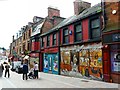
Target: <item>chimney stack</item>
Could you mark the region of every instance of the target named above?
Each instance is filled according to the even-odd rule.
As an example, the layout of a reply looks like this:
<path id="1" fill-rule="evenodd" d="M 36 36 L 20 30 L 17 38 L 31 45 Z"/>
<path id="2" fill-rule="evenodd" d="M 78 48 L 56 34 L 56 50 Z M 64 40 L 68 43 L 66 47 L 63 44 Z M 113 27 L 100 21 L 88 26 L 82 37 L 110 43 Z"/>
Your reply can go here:
<path id="1" fill-rule="evenodd" d="M 60 17 L 60 10 L 57 9 L 52 7 L 48 7 L 48 16 L 51 20 L 53 16 L 57 16 Z"/>
<path id="2" fill-rule="evenodd" d="M 86 9 L 91 7 L 91 3 L 80 0 L 75 0 L 74 3 L 74 13 L 75 15 L 79 15 L 80 13 Z"/>

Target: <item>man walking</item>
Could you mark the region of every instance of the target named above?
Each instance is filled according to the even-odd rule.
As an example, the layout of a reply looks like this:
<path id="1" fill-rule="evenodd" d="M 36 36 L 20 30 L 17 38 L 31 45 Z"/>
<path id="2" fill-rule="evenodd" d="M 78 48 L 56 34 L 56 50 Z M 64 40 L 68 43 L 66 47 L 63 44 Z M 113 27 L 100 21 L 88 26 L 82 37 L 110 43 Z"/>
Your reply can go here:
<path id="1" fill-rule="evenodd" d="M 10 70 L 9 72 L 10 65 L 9 67 L 8 63 L 6 63 L 5 68 L 5 78 L 8 72 L 8 79 L 10 76 Z"/>
<path id="2" fill-rule="evenodd" d="M 26 76 L 26 81 L 28 78 L 27 74 L 28 72 L 28 66 L 26 60 L 25 63 L 23 65 L 23 81 Z"/>
<path id="3" fill-rule="evenodd" d="M 1 62 L 0 67 L 0 77 L 2 77 L 3 72 L 4 68 L 3 64 Z"/>

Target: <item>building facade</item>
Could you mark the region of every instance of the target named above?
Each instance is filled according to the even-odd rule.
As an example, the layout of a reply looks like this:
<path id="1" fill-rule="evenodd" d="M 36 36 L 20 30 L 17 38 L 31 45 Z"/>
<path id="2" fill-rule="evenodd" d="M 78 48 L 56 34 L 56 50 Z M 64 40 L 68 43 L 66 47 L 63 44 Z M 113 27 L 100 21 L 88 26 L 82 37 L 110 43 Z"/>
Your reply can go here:
<path id="1" fill-rule="evenodd" d="M 104 21 L 105 25 L 102 31 L 103 35 L 102 33 L 103 53 L 103 68 L 104 66 L 103 72 L 104 76 L 104 80 L 110 82 L 120 83 L 120 77 L 119 79 L 120 75 L 120 1 L 118 0 L 117 0 L 113 2 L 108 2 L 107 0 L 103 0 L 102 7 L 103 5 L 103 9 Z"/>
<path id="2" fill-rule="evenodd" d="M 33 19 L 32 29 L 31 38 L 30 37 L 31 42 L 29 43 L 31 43 L 31 47 L 29 48 L 31 48 L 30 57 L 30 68 L 32 68 L 34 64 L 34 61 L 38 63 L 39 67 L 41 67 L 40 61 L 41 63 L 40 58 L 40 41 L 41 27 L 42 27 L 44 22 L 44 18 L 36 16 L 34 16 Z M 40 69 L 39 70 L 40 72 Z"/>
<path id="3" fill-rule="evenodd" d="M 56 32 L 52 31 L 54 30 L 54 26 L 55 27 L 63 20 L 65 19 L 62 17 L 60 17 L 60 12 L 59 10 L 54 8 L 48 7 L 48 18 L 47 16 L 43 27 L 42 28 L 42 32 L 40 36 L 41 38 L 41 54 L 40 54 L 42 62 L 43 62 L 43 68 L 42 66 L 43 72 L 48 73 L 59 74 L 59 55 L 58 40 L 59 36 L 58 32 L 54 31 Z"/>

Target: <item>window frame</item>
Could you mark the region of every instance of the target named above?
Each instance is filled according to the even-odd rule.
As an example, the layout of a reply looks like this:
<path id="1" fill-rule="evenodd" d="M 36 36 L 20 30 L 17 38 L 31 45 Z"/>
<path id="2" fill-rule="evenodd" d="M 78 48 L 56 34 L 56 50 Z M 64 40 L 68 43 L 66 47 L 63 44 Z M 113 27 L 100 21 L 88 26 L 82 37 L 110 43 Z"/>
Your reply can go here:
<path id="1" fill-rule="evenodd" d="M 92 39 L 96 39 L 101 37 L 101 31 L 100 33 L 101 27 L 100 20 L 100 16 L 98 16 L 90 18 L 89 23 L 89 38 Z M 97 20 L 98 18 L 98 22 L 99 26 L 95 27 L 92 27 L 92 21 Z M 99 36 L 96 37 L 96 35 L 94 38 L 93 30 L 96 30 L 94 29 L 99 29 L 99 34 Z M 97 34 L 95 33 L 97 35 L 98 35 L 98 34 L 97 32 Z"/>
<path id="2" fill-rule="evenodd" d="M 44 46 L 44 42 L 45 44 L 44 39 L 44 37 L 42 37 L 41 40 L 41 46 L 43 49 Z"/>
<path id="3" fill-rule="evenodd" d="M 47 38 L 47 47 L 51 46 L 50 45 L 50 35 L 48 35 Z"/>
<path id="4" fill-rule="evenodd" d="M 81 22 L 74 25 L 74 42 L 78 42 L 82 41 L 83 37 L 82 30 L 82 23 Z M 76 32 L 76 27 L 80 25 L 81 26 L 81 30 L 78 32 Z M 77 35 L 80 34 L 81 32 L 81 36 L 82 35 L 80 40 L 77 40 Z"/>
<path id="5" fill-rule="evenodd" d="M 57 33 L 54 33 L 53 36 L 53 40 L 52 44 L 53 46 L 57 45 Z"/>
<path id="6" fill-rule="evenodd" d="M 63 31 L 63 44 L 68 44 L 69 43 L 69 29 L 68 28 L 64 28 Z M 68 39 L 68 41 L 65 41 L 65 37 L 67 37 Z M 67 34 L 65 36 L 65 31 L 67 31 Z"/>

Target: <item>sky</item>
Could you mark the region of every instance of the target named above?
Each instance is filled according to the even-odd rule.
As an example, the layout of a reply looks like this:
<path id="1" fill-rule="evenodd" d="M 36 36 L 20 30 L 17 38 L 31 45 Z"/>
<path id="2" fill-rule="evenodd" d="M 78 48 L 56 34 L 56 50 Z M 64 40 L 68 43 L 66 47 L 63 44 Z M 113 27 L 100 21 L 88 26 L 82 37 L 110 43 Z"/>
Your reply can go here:
<path id="1" fill-rule="evenodd" d="M 33 17 L 36 16 L 42 17 L 44 18 L 48 15 L 47 8 L 50 6 L 55 7 L 60 10 L 60 16 L 63 17 L 67 18 L 73 15 L 74 15 L 74 11 L 73 2 L 76 0 L 0 0 L 0 47 L 6 47 L 4 48 L 9 49 L 10 44 L 12 41 L 12 36 L 15 35 L 16 37 L 16 32 L 17 34 L 19 30 L 24 26 L 28 24 L 28 22 L 32 22 Z M 92 6 L 96 4 L 101 2 L 101 0 L 84 0 L 82 1 L 86 1 L 90 3 L 91 3 Z"/>

